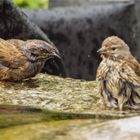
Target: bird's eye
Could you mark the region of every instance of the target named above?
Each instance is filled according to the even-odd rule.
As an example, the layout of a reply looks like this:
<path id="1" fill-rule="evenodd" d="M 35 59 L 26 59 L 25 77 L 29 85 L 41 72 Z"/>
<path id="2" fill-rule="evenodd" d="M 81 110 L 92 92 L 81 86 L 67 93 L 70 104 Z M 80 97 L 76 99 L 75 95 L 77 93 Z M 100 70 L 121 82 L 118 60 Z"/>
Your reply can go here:
<path id="1" fill-rule="evenodd" d="M 113 47 L 115 48 L 112 48 L 113 51 L 117 49 L 118 48 Z"/>
<path id="2" fill-rule="evenodd" d="M 38 56 L 36 55 L 38 54 L 32 53 L 30 54 L 34 57 Z"/>

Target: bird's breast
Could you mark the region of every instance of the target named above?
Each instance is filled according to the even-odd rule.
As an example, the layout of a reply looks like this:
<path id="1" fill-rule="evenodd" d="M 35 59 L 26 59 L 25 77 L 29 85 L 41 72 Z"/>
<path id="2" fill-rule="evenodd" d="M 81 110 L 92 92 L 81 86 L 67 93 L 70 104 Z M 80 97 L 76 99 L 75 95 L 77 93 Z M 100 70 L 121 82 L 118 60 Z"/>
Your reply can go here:
<path id="1" fill-rule="evenodd" d="M 107 89 L 104 90 L 107 91 L 113 95 L 114 97 L 118 96 L 123 86 L 123 82 L 120 75 L 120 72 L 122 68 L 123 63 L 116 61 L 109 60 L 105 60 L 102 65 L 104 66 L 100 67 L 100 71 L 103 71 L 101 72 L 102 74 L 100 76 L 100 82 L 105 83 L 103 84 L 107 84 L 103 86 Z M 104 82 L 105 81 L 107 82 Z"/>

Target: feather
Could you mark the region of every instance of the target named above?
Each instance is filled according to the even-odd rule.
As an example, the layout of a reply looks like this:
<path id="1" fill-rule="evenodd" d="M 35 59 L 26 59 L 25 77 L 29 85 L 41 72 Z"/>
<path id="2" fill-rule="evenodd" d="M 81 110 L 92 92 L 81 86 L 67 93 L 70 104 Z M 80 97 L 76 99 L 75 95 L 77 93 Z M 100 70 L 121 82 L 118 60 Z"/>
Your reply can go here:
<path id="1" fill-rule="evenodd" d="M 3 65 L 9 68 L 13 68 L 14 69 L 24 65 L 25 61 L 26 63 L 26 57 L 16 48 L 17 47 L 3 39 L 0 38 L 0 61 L 2 64 Z"/>

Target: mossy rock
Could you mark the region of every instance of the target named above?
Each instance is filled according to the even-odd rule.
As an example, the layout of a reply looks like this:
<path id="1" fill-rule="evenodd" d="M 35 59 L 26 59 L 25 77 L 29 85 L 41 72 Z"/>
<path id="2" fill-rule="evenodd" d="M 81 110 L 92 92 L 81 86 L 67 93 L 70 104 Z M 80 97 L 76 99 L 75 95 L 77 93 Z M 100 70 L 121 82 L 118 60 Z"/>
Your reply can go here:
<path id="1" fill-rule="evenodd" d="M 97 84 L 95 81 L 91 81 L 79 80 L 67 78 L 62 78 L 45 74 L 38 74 L 36 77 L 20 82 L 15 83 L 11 82 L 0 82 L 0 139 L 13 140 L 18 140 L 22 139 L 29 140 L 51 140 L 75 139 L 79 138 L 80 140 L 84 137 L 79 137 L 79 130 L 90 129 L 89 124 L 95 125 L 99 123 L 105 122 L 109 120 L 122 118 L 126 117 L 135 116 L 139 114 L 139 112 L 126 110 L 122 114 L 118 111 L 108 109 L 106 110 L 101 110 L 98 105 L 99 95 L 97 88 Z"/>
<path id="2" fill-rule="evenodd" d="M 36 77 L 19 82 L 16 83 L 12 82 L 0 82 L 0 104 L 9 105 L 27 106 L 34 107 L 56 111 L 64 112 L 81 113 L 91 113 L 91 114 L 107 112 L 112 112 L 112 113 L 116 112 L 119 113 L 116 111 L 111 111 L 110 109 L 106 110 L 101 110 L 98 103 L 99 99 L 99 95 L 96 81 L 92 81 L 80 80 L 68 78 L 61 78 L 56 76 L 52 76 L 47 74 L 38 74 Z"/>
<path id="3" fill-rule="evenodd" d="M 91 111 L 95 110 L 95 106 L 99 97 L 98 96 L 96 89 L 96 82 L 91 81 L 77 80 L 72 79 L 68 78 L 61 78 L 53 76 L 50 76 L 46 74 L 38 74 L 37 76 L 31 79 L 29 79 L 19 83 L 3 82 L 0 83 L 1 84 L 0 89 L 0 103 L 3 104 L 31 106 L 38 107 L 42 107 L 59 111 L 67 111 L 76 112 Z"/>

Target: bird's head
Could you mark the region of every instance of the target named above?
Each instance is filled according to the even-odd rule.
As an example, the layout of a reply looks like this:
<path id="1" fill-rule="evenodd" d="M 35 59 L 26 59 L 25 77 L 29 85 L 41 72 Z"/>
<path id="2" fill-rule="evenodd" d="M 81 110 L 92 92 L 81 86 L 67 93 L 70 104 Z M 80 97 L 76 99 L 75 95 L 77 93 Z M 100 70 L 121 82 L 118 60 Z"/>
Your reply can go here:
<path id="1" fill-rule="evenodd" d="M 56 57 L 60 58 L 60 55 L 58 50 L 56 49 L 58 48 L 56 48 L 50 44 L 44 41 L 40 40 L 27 40 L 29 41 L 25 41 L 27 42 L 25 43 L 23 49 L 24 47 L 25 54 L 31 62 L 32 61 L 43 61 L 43 60 L 45 61 L 52 58 Z"/>
<path id="2" fill-rule="evenodd" d="M 115 36 L 112 36 L 107 38 L 103 41 L 102 46 L 97 52 L 101 54 L 101 57 L 106 58 L 112 57 L 119 58 L 119 57 L 124 58 L 128 56 L 129 56 L 130 53 L 128 45 L 121 39 L 119 37 Z"/>

